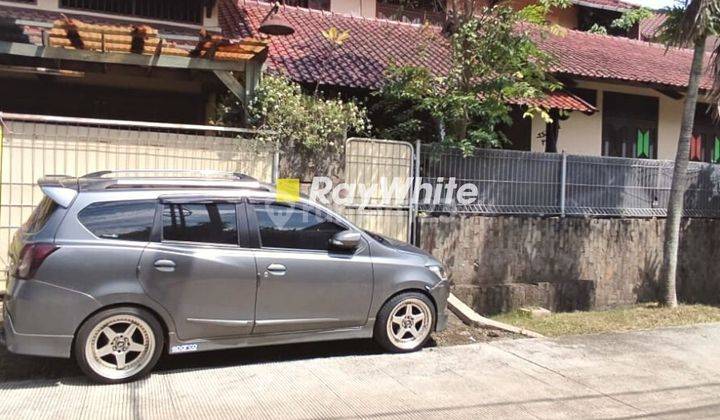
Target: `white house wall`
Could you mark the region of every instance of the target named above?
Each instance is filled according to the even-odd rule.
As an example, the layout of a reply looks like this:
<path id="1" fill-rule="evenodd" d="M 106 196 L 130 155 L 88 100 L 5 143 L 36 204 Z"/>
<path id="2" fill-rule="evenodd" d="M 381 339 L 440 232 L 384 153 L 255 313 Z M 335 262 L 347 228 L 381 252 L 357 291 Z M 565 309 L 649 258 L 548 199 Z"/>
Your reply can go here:
<path id="1" fill-rule="evenodd" d="M 652 89 L 625 85 L 595 82 L 579 81 L 577 88 L 597 90 L 597 104 L 598 112 L 590 116 L 574 111 L 567 120 L 562 122 L 558 142 L 558 151 L 574 154 L 600 156 L 602 152 L 602 115 L 604 91 L 647 96 L 659 98 L 658 148 L 657 155 L 658 159 L 674 159 L 676 153 L 681 123 L 683 100 L 675 100 Z M 544 152 L 544 142 L 545 123 L 539 118 L 534 118 L 532 126 L 532 151 Z"/>

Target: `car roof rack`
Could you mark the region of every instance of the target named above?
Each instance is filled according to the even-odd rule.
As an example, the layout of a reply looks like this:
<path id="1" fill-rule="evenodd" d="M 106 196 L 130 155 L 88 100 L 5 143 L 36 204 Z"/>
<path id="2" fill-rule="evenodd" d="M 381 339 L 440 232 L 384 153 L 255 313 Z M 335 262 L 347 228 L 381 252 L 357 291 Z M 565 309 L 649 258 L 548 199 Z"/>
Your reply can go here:
<path id="1" fill-rule="evenodd" d="M 257 179 L 243 173 L 213 170 L 187 170 L 165 169 L 120 169 L 118 170 L 107 170 L 90 173 L 82 176 L 81 178 L 101 178 L 105 179 L 110 178 L 134 178 L 138 177 L 147 178 L 153 177 L 166 178 L 180 178 L 187 179 L 191 178 L 204 179 L 225 179 L 241 181 L 257 181 Z"/>
<path id="2" fill-rule="evenodd" d="M 132 169 L 109 170 L 90 173 L 78 178 L 78 183 L 81 190 L 134 189 L 155 189 L 166 188 L 170 189 L 189 188 L 230 188 L 251 189 L 263 191 L 272 191 L 273 187 L 245 174 L 234 172 L 227 172 L 212 170 L 185 170 L 163 169 Z"/>

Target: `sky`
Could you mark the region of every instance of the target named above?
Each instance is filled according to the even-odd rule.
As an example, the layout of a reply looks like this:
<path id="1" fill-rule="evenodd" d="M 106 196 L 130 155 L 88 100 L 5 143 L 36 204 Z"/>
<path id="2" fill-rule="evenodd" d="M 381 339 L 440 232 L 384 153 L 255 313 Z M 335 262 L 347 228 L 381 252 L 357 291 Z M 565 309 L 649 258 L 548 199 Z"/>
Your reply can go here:
<path id="1" fill-rule="evenodd" d="M 647 7 L 653 9 L 658 9 L 672 5 L 675 3 L 675 0 L 624 0 L 631 3 Z"/>

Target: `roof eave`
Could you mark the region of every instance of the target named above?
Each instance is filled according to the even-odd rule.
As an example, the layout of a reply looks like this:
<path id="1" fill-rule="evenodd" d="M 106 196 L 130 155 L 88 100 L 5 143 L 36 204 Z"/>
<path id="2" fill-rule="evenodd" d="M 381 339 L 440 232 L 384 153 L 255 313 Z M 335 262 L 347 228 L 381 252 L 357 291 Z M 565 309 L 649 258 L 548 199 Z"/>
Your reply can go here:
<path id="1" fill-rule="evenodd" d="M 157 56 L 84 50 L 77 50 L 54 47 L 47 47 L 24 43 L 0 41 L 0 54 L 30 57 L 52 60 L 63 60 L 111 64 L 116 64 L 177 69 L 236 71 L 245 71 L 246 61 L 214 61 L 205 59 L 163 55 Z"/>
<path id="2" fill-rule="evenodd" d="M 620 12 L 628 11 L 633 9 L 629 7 L 618 7 L 607 5 L 600 5 L 591 1 L 577 0 L 573 0 L 573 4 L 590 8 L 605 10 Z"/>

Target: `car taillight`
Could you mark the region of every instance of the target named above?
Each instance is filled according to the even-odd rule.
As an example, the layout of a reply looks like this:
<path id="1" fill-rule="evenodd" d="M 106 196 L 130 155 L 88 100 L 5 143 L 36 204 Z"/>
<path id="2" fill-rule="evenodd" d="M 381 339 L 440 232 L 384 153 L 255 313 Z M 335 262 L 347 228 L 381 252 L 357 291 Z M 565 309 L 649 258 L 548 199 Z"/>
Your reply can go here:
<path id="1" fill-rule="evenodd" d="M 16 273 L 16 277 L 22 279 L 27 279 L 32 277 L 46 258 L 59 248 L 54 245 L 45 243 L 36 243 L 34 244 L 28 244 L 24 246 L 20 254 L 20 263 L 17 267 Z"/>

